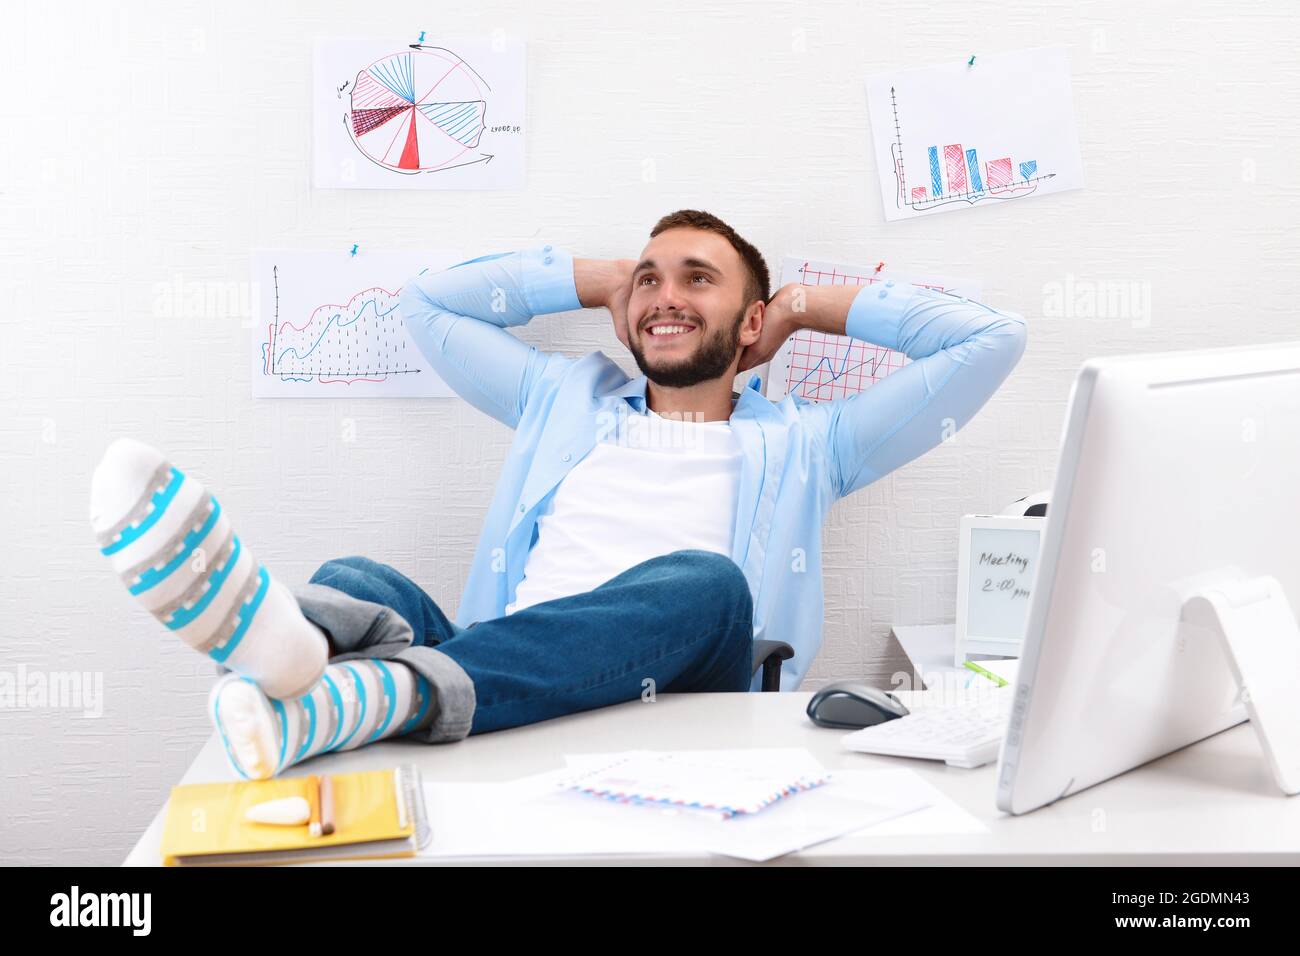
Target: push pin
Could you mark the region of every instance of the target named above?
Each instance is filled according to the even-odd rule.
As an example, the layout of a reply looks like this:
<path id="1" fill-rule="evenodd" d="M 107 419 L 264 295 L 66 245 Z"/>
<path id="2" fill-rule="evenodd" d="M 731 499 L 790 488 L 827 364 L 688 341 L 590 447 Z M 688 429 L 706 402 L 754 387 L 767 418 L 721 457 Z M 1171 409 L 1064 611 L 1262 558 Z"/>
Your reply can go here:
<path id="1" fill-rule="evenodd" d="M 882 261 L 878 263 L 875 269 L 875 274 L 879 274 L 882 271 L 886 264 Z"/>
<path id="2" fill-rule="evenodd" d="M 358 244 L 353 244 L 350 253 L 351 256 L 355 257 L 359 248 Z"/>
<path id="3" fill-rule="evenodd" d="M 976 59 L 975 55 L 971 55 L 968 61 L 968 67 L 972 67 Z"/>

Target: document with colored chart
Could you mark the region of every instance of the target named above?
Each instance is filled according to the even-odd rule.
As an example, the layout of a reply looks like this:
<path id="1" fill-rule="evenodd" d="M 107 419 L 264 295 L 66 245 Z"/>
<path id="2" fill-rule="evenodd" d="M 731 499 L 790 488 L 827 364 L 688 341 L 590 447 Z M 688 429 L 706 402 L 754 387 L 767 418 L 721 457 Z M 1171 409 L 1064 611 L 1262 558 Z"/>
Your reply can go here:
<path id="1" fill-rule="evenodd" d="M 909 359 L 903 354 L 881 346 L 848 337 L 801 329 L 788 339 L 773 357 L 765 373 L 765 394 L 774 402 L 792 393 L 813 403 L 843 399 L 859 393 L 908 363 Z M 786 257 L 782 264 L 781 284 L 799 283 L 808 286 L 833 285 L 871 285 L 891 281 L 927 287 L 977 299 L 982 295 L 981 285 L 975 280 L 918 276 L 910 273 L 871 266 Z"/>
<path id="2" fill-rule="evenodd" d="M 991 206 L 1036 195 L 1044 195 L 1082 187 L 1082 168 L 1068 59 L 1064 47 L 1049 47 L 1002 54 L 978 55 L 927 68 L 876 74 L 866 80 L 871 130 L 885 217 L 889 221 L 962 209 Z"/>

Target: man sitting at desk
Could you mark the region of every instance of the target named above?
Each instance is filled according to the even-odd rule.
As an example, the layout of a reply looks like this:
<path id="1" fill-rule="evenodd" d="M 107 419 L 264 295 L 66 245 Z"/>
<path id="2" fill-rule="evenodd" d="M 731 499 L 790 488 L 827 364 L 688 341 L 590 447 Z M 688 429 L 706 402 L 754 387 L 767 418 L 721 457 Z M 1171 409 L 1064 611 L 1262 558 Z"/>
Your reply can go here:
<path id="1" fill-rule="evenodd" d="M 661 218 L 638 260 L 587 261 L 551 245 L 476 259 L 409 282 L 400 296 L 405 324 L 433 368 L 468 402 L 515 430 L 454 622 L 416 584 L 392 568 L 360 556 L 330 560 L 293 592 L 275 580 L 242 543 L 216 499 L 150 447 L 125 438 L 112 444 L 93 475 L 92 522 L 100 547 L 129 588 L 170 630 L 229 670 L 210 693 L 209 708 L 233 768 L 244 777 L 267 778 L 311 756 L 398 735 L 439 743 L 630 700 L 649 692 L 756 691 L 752 641 L 767 637 L 787 641 L 796 651 L 781 673 L 782 690 L 797 688 L 822 643 L 821 523 L 834 501 L 875 481 L 933 447 L 974 416 L 1016 365 L 1026 344 L 1024 319 L 953 295 L 890 281 L 862 286 L 786 286 L 769 298 L 769 274 L 761 254 L 723 221 L 703 211 L 682 210 Z M 817 404 L 792 395 L 773 403 L 751 386 L 732 392 L 735 375 L 764 363 L 799 328 L 846 335 L 907 355 L 913 361 L 852 398 Z M 632 378 L 600 351 L 576 358 L 528 346 L 507 331 L 534 316 L 605 307 L 642 374 Z"/>

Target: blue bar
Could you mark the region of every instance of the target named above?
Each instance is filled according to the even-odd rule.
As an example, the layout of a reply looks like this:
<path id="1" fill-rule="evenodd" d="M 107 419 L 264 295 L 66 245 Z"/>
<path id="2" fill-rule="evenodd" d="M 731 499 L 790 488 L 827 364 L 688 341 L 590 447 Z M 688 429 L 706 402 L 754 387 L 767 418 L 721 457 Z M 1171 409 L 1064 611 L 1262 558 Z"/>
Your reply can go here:
<path id="1" fill-rule="evenodd" d="M 932 194 L 936 197 L 943 196 L 943 187 L 939 163 L 937 146 L 930 146 L 928 150 L 932 181 Z"/>
<path id="2" fill-rule="evenodd" d="M 1035 174 L 1037 166 L 1036 161 L 1027 161 L 1019 164 L 1019 168 L 1023 179 L 1028 180 Z"/>
<path id="3" fill-rule="evenodd" d="M 980 192 L 984 189 L 979 169 L 979 165 L 975 148 L 965 150 L 969 176 L 969 189 L 973 192 Z"/>

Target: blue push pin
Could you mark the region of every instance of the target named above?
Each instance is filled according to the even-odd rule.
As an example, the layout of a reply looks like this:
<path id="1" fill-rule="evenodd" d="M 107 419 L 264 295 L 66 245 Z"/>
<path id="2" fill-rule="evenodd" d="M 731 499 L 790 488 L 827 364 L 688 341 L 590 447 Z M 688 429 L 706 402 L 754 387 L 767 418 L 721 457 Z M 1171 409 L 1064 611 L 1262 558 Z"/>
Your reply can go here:
<path id="1" fill-rule="evenodd" d="M 423 43 L 425 36 L 425 31 L 421 31 L 418 42 Z"/>
<path id="2" fill-rule="evenodd" d="M 356 256 L 359 247 L 357 244 L 353 244 L 350 255 L 354 257 Z"/>

